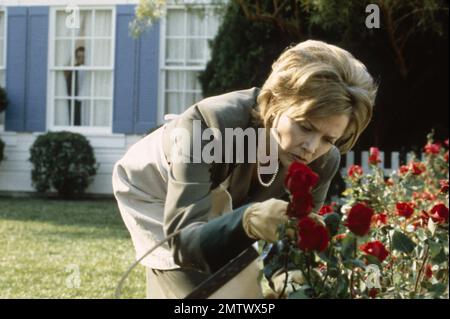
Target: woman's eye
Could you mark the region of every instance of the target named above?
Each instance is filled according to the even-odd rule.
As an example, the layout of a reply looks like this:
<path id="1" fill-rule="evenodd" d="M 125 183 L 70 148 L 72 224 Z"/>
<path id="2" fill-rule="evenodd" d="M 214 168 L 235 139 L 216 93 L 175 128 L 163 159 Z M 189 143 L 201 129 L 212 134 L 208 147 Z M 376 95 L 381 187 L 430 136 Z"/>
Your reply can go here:
<path id="1" fill-rule="evenodd" d="M 308 132 L 312 131 L 310 128 L 300 124 L 300 128 L 305 131 Z"/>
<path id="2" fill-rule="evenodd" d="M 331 139 L 324 138 L 324 141 L 329 144 L 334 145 L 335 143 L 336 142 Z"/>

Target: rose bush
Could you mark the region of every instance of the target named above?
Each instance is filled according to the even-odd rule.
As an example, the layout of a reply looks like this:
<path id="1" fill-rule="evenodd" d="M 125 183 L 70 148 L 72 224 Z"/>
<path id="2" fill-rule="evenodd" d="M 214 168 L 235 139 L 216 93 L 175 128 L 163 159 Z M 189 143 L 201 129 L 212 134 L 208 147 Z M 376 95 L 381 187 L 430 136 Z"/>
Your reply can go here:
<path id="1" fill-rule="evenodd" d="M 263 261 L 262 278 L 263 291 L 269 298 L 274 296 L 272 277 L 274 273 L 301 272 L 303 281 L 290 280 L 294 276 L 287 276 L 281 291 L 276 291 L 276 296 L 288 298 L 448 298 L 448 256 L 449 252 L 448 239 L 448 140 L 443 143 L 434 142 L 431 133 L 424 148 L 425 158 L 421 161 L 415 158 L 388 176 L 384 176 L 384 171 L 379 167 L 380 159 L 379 150 L 374 147 L 370 149 L 369 163 L 370 171 L 364 172 L 360 166 L 354 165 L 349 169 L 346 181 L 349 186 L 338 203 L 334 203 L 318 208 L 313 206 L 311 191 L 318 181 L 318 176 L 302 163 L 292 163 L 284 182 L 291 198 L 287 213 L 289 217 L 288 223 L 279 226 L 279 241 L 275 244 L 264 243 L 261 253 Z"/>

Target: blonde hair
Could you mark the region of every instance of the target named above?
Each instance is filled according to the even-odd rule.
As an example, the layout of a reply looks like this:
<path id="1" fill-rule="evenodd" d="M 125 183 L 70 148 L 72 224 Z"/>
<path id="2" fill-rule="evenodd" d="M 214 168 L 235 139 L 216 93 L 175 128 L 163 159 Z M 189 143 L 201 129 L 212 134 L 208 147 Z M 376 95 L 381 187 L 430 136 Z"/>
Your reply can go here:
<path id="1" fill-rule="evenodd" d="M 272 66 L 272 72 L 264 84 L 257 99 L 258 107 L 253 114 L 254 119 L 265 127 L 270 129 L 276 116 L 292 107 L 289 114 L 296 121 L 308 118 L 318 118 L 344 114 L 349 116 L 349 123 L 342 137 L 335 143 L 342 154 L 347 152 L 353 147 L 360 135 L 370 122 L 377 89 L 377 86 L 363 64 L 348 52 L 336 46 L 319 41 L 307 40 L 285 50 Z"/>

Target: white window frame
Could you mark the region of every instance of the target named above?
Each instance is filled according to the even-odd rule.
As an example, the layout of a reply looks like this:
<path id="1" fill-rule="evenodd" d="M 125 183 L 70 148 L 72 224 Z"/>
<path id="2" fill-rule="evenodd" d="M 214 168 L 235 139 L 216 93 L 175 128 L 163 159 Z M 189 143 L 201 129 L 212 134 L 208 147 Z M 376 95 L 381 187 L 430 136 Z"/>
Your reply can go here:
<path id="1" fill-rule="evenodd" d="M 7 24 L 8 26 L 7 19 L 7 8 L 5 7 L 1 7 L 0 5 L 0 10 L 4 15 L 4 33 L 2 37 L 3 37 L 3 47 L 4 65 L 0 65 L 0 70 L 4 72 L 5 82 L 5 89 L 6 87 L 6 75 L 7 55 Z M 2 132 L 6 129 L 4 124 L 0 124 L 0 132 Z M 5 111 L 0 114 L 0 115 L 5 121 Z"/>
<path id="2" fill-rule="evenodd" d="M 80 70 L 95 71 L 112 71 L 111 82 L 111 98 L 105 99 L 111 102 L 110 118 L 109 120 L 110 126 L 106 127 L 68 126 L 58 126 L 54 125 L 55 105 L 55 99 L 57 98 L 55 94 L 55 71 L 61 71 L 65 69 L 65 67 L 54 67 L 55 40 L 56 14 L 57 11 L 65 11 L 66 7 L 60 6 L 51 7 L 50 11 L 49 32 L 48 64 L 47 93 L 47 130 L 54 131 L 69 131 L 83 134 L 104 135 L 112 135 L 114 103 L 114 85 L 115 63 L 116 39 L 116 6 L 86 6 L 79 6 L 79 10 L 111 10 L 112 17 L 111 38 L 111 66 L 105 67 L 100 67 L 88 66 L 79 68 Z M 101 100 L 102 98 L 91 96 L 87 97 L 83 97 L 83 99 L 90 99 Z M 93 110 L 93 105 L 90 106 L 91 117 Z M 94 83 L 94 81 L 91 81 L 91 93 Z"/>
<path id="3" fill-rule="evenodd" d="M 166 71 L 174 70 L 179 71 L 201 71 L 205 70 L 207 62 L 206 60 L 203 66 L 166 66 L 166 38 L 167 10 L 176 9 L 180 9 L 185 11 L 187 15 L 187 5 L 173 4 L 170 3 L 166 5 L 164 17 L 160 21 L 160 41 L 159 64 L 158 98 L 157 109 L 157 124 L 159 125 L 165 123 L 164 117 L 165 113 L 166 93 Z M 207 10 L 213 10 L 218 6 L 206 0 L 200 1 L 190 1 L 190 8 L 198 7 Z M 183 89 L 182 93 L 198 93 L 195 90 L 189 91 Z M 205 34 L 204 38 L 212 40 L 215 36 L 215 35 L 211 37 Z M 187 107 L 185 100 L 185 94 L 183 97 L 183 104 Z M 181 37 L 186 40 L 189 39 L 189 35 Z M 198 39 L 203 37 L 195 36 L 194 38 Z M 185 24 L 187 24 L 187 19 L 185 19 Z M 207 45 L 204 50 L 208 50 Z M 187 25 L 185 25 L 185 29 L 187 30 Z M 187 47 L 185 44 L 185 51 Z M 170 38 L 176 38 L 175 36 Z"/>

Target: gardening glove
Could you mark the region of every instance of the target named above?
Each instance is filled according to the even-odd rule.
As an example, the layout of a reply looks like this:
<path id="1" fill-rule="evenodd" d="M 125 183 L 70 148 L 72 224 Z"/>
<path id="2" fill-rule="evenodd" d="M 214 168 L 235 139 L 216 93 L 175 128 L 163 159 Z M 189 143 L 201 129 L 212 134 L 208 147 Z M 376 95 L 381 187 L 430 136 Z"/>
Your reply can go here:
<path id="1" fill-rule="evenodd" d="M 279 298 L 281 293 L 283 292 L 282 298 L 287 298 L 292 292 L 300 287 L 305 283 L 305 279 L 303 273 L 299 270 L 291 270 L 286 273 L 285 271 L 279 270 L 271 277 L 271 281 L 274 287 L 269 290 L 271 291 L 267 291 L 265 297 L 268 298 Z M 284 284 L 285 286 L 286 275 L 288 276 L 286 288 L 283 293 Z"/>
<path id="2" fill-rule="evenodd" d="M 243 217 L 243 226 L 245 231 L 250 238 L 264 240 L 268 242 L 274 242 L 278 240 L 277 227 L 281 224 L 287 222 L 288 218 L 286 213 L 288 202 L 276 199 L 271 199 L 250 205 L 244 212 Z"/>

